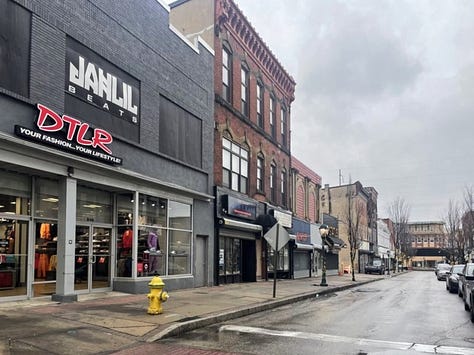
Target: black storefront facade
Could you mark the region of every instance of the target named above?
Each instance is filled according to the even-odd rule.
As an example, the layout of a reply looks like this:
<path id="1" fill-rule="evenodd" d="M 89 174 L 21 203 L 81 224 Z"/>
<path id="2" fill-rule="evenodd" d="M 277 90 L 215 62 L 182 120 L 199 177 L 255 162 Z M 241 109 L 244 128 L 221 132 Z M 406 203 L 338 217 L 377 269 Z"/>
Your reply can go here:
<path id="1" fill-rule="evenodd" d="M 215 247 L 215 284 L 222 284 L 248 282 L 254 282 L 264 277 L 265 263 L 264 242 L 262 237 L 263 227 L 257 223 L 257 216 L 265 212 L 265 205 L 246 196 L 226 188 L 215 186 L 215 234 L 216 240 Z"/>
<path id="2" fill-rule="evenodd" d="M 213 281 L 213 160 L 212 141 L 213 103 L 213 52 L 200 42 L 194 47 L 168 26 L 168 6 L 157 1 L 143 1 L 140 7 L 109 1 L 98 4 L 86 1 L 78 8 L 75 1 L 52 2 L 32 1 L 27 3 L 8 0 L 0 3 L 0 31 L 7 40 L 0 43 L 0 112 L 0 270 L 0 301 L 47 296 L 57 300 L 76 300 L 78 294 L 112 290 L 139 293 L 148 291 L 148 283 L 154 275 L 160 275 L 169 289 L 210 285 Z M 191 137 L 185 133 L 191 130 L 196 133 Z M 137 27 L 136 22 L 149 25 Z"/>
<path id="3" fill-rule="evenodd" d="M 312 255 L 314 247 L 311 241 L 311 236 L 310 223 L 304 220 L 298 219 L 293 216 L 292 221 L 292 227 L 290 230 L 290 235 L 291 239 L 289 243 L 291 252 L 291 260 L 292 278 L 297 278 L 312 277 L 312 261 L 313 255 Z"/>

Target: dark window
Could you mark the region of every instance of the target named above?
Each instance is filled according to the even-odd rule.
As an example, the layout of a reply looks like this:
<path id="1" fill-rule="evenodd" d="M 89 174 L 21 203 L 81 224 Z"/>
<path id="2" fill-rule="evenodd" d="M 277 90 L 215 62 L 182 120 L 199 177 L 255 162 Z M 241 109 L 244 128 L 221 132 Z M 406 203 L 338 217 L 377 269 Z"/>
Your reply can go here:
<path id="1" fill-rule="evenodd" d="M 270 170 L 270 189 L 271 201 L 275 202 L 276 200 L 276 188 L 277 190 L 276 181 L 276 167 L 275 163 L 272 162 Z"/>
<path id="2" fill-rule="evenodd" d="M 282 145 L 285 147 L 287 147 L 287 114 L 286 110 L 284 106 L 282 106 L 281 109 L 281 135 Z"/>
<path id="3" fill-rule="evenodd" d="M 11 1 L 0 1 L 0 86 L 25 97 L 29 97 L 29 61 L 31 15 L 28 11 Z"/>
<path id="4" fill-rule="evenodd" d="M 262 192 L 264 191 L 264 184 L 263 186 L 264 178 L 264 157 L 259 155 L 257 158 L 257 191 Z"/>
<path id="5" fill-rule="evenodd" d="M 270 99 L 270 103 L 269 107 L 270 111 L 270 131 L 271 135 L 275 140 L 276 138 L 276 111 L 275 113 L 276 107 L 276 103 L 274 97 L 271 96 Z"/>
<path id="6" fill-rule="evenodd" d="M 248 151 L 237 144 L 223 137 L 222 166 L 223 164 L 223 186 L 242 193 L 247 193 L 248 171 L 248 159 L 249 155 Z"/>
<path id="7" fill-rule="evenodd" d="M 284 168 L 281 173 L 281 200 L 282 206 L 287 206 L 287 176 L 286 171 Z"/>
<path id="8" fill-rule="evenodd" d="M 241 111 L 244 116 L 248 117 L 249 115 L 249 70 L 243 65 L 242 64 L 241 71 Z"/>
<path id="9" fill-rule="evenodd" d="M 159 151 L 165 154 L 188 164 L 198 167 L 202 167 L 202 124 L 201 120 L 186 111 L 164 97 L 160 96 L 159 140 Z"/>
<path id="10" fill-rule="evenodd" d="M 231 76 L 232 70 L 232 57 L 231 53 L 228 49 L 224 47 L 222 51 L 222 82 L 223 88 L 222 95 L 224 100 L 231 102 L 231 94 L 232 80 Z"/>
<path id="11" fill-rule="evenodd" d="M 257 83 L 257 99 L 256 101 L 257 105 L 256 110 L 257 108 L 257 124 L 260 128 L 264 129 L 264 102 L 263 91 L 263 87 L 264 86 L 259 83 Z"/>

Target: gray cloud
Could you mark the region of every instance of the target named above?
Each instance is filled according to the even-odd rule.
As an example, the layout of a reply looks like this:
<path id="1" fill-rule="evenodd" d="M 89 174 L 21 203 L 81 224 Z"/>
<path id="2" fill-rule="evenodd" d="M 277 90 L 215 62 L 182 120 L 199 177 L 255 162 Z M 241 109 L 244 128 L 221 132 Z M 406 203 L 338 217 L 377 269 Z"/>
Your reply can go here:
<path id="1" fill-rule="evenodd" d="M 292 106 L 292 150 L 294 155 L 323 177 L 323 183 L 338 184 L 340 168 L 346 182 L 360 180 L 365 186 L 374 186 L 379 193 L 379 214 L 384 216 L 389 203 L 400 195 L 412 206 L 412 220 L 441 219 L 450 199 L 460 200 L 465 185 L 474 185 L 474 165 L 472 161 L 474 121 L 474 48 L 471 43 L 474 30 L 474 2 L 467 0 L 419 0 L 415 1 L 387 0 L 328 1 L 324 0 L 235 0 L 254 27 L 297 83 L 296 99 Z"/>

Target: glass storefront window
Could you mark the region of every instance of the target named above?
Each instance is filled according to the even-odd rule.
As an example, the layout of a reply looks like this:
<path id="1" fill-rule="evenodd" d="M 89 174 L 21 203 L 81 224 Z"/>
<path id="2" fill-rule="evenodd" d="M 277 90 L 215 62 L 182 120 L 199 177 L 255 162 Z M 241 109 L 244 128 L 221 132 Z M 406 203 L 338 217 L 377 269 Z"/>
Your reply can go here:
<path id="1" fill-rule="evenodd" d="M 132 248 L 134 237 L 133 229 L 134 203 L 134 193 L 117 194 L 117 221 L 118 225 L 117 229 L 116 250 L 116 275 L 119 277 L 132 277 Z"/>
<path id="2" fill-rule="evenodd" d="M 282 271 L 286 272 L 289 271 L 289 248 L 290 247 L 286 246 L 280 250 L 278 254 L 278 271 Z M 267 270 L 269 271 L 273 271 L 274 270 L 274 266 L 273 265 L 275 260 L 274 253 L 274 249 L 272 249 L 269 245 L 268 248 L 268 266 Z"/>
<path id="3" fill-rule="evenodd" d="M 241 240 L 237 238 L 232 238 L 220 237 L 219 242 L 219 276 L 234 275 L 240 275 L 241 259 L 240 261 L 241 253 Z"/>
<path id="4" fill-rule="evenodd" d="M 137 272 L 138 276 L 166 275 L 166 270 L 167 239 L 167 230 L 165 229 L 154 227 L 148 227 L 140 226 L 138 232 L 138 255 Z"/>
<path id="5" fill-rule="evenodd" d="M 169 241 L 170 239 L 169 248 L 169 275 L 185 274 L 189 274 L 191 272 L 190 267 L 191 243 L 191 233 L 182 231 L 175 231 L 171 230 L 169 233 Z"/>
<path id="6" fill-rule="evenodd" d="M 125 194 L 121 194 L 117 195 L 117 211 L 118 217 L 117 221 L 118 225 L 133 225 L 134 199 L 134 194 L 130 193 Z"/>
<path id="7" fill-rule="evenodd" d="M 28 235 L 28 222 L 4 218 L 0 218 L 0 297 L 26 295 L 27 289 L 27 273 Z"/>
<path id="8" fill-rule="evenodd" d="M 140 194 L 138 204 L 139 215 L 138 220 L 137 243 L 137 275 L 140 276 L 191 274 L 191 268 L 192 214 L 190 205 L 153 196 Z M 126 232 L 122 230 L 118 233 Z"/>
<path id="9" fill-rule="evenodd" d="M 139 220 L 138 224 L 141 225 L 167 227 L 167 211 L 168 207 L 167 200 L 165 199 L 140 194 L 139 203 Z"/>
<path id="10" fill-rule="evenodd" d="M 77 191 L 77 221 L 95 222 L 111 224 L 112 222 L 113 209 L 112 196 L 109 192 L 83 186 L 78 186 Z"/>
<path id="11" fill-rule="evenodd" d="M 173 201 L 169 201 L 169 220 L 170 228 L 187 230 L 191 230 L 191 207 L 190 205 L 177 202 Z"/>
<path id="12" fill-rule="evenodd" d="M 58 219 L 58 181 L 41 178 L 37 178 L 35 182 L 35 209 L 34 214 L 36 217 L 45 218 Z"/>
<path id="13" fill-rule="evenodd" d="M 29 176 L 22 174 L 0 170 L 0 213 L 15 215 L 30 215 L 31 184 L 31 180 Z"/>

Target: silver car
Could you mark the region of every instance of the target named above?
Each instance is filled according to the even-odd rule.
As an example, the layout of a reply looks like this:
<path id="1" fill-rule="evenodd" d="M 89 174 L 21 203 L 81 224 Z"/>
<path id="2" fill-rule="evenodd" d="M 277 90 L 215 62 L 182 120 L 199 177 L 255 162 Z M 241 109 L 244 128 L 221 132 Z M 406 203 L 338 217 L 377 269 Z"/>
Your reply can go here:
<path id="1" fill-rule="evenodd" d="M 451 265 L 447 264 L 438 264 L 436 268 L 436 272 L 437 278 L 439 281 L 444 280 L 446 280 L 447 276 L 451 269 Z"/>

